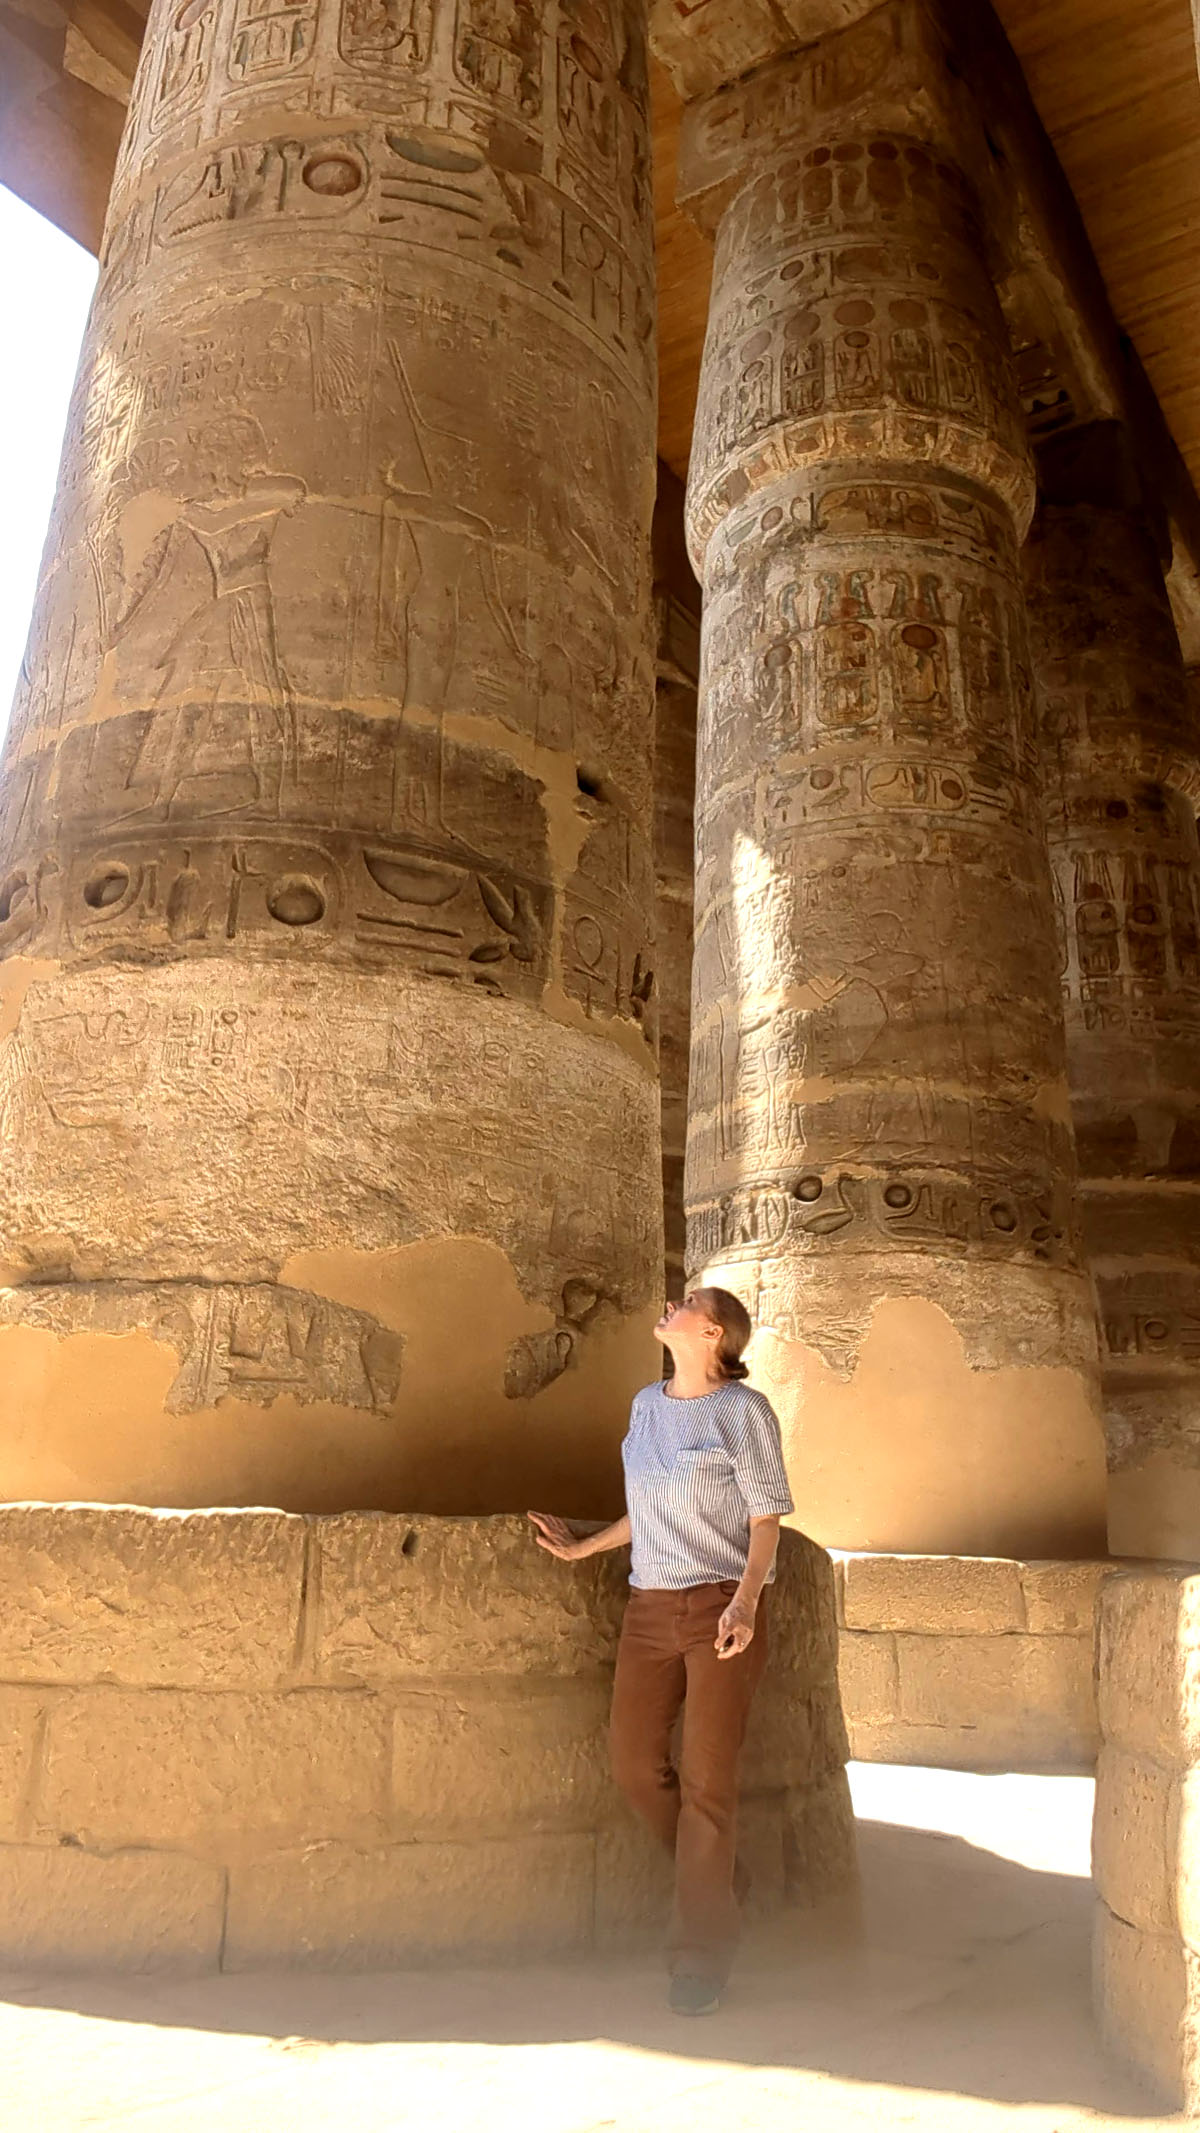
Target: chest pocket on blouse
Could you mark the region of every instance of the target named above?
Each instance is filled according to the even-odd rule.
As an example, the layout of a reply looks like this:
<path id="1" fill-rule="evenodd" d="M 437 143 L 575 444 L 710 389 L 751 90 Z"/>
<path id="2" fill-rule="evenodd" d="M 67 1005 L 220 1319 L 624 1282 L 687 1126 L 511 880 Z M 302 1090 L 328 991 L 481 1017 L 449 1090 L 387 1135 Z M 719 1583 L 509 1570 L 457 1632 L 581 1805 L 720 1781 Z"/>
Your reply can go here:
<path id="1" fill-rule="evenodd" d="M 681 1449 L 676 1455 L 677 1462 L 688 1471 L 732 1471 L 732 1460 L 723 1446 Z"/>

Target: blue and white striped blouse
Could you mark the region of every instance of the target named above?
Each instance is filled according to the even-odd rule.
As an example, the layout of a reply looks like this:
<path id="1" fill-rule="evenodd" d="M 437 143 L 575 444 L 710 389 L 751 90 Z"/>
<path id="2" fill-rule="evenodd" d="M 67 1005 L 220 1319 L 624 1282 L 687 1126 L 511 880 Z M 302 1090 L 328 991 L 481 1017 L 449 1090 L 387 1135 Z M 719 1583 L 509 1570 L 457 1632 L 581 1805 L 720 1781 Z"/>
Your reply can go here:
<path id="1" fill-rule="evenodd" d="M 696 1398 L 673 1398 L 658 1381 L 636 1394 L 622 1451 L 632 1543 L 631 1585 L 640 1589 L 676 1589 L 742 1577 L 747 1562 L 751 1517 L 788 1514 L 793 1508 L 781 1448 L 779 1424 L 768 1399 L 742 1381 L 734 1379 Z"/>

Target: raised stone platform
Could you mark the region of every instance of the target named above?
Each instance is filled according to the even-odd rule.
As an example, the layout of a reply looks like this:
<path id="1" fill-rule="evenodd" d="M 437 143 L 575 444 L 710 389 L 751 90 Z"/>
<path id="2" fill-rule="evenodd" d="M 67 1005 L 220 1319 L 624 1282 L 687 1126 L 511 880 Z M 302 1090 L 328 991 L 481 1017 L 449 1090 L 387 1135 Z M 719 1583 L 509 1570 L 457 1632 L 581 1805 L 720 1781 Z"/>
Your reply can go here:
<path id="1" fill-rule="evenodd" d="M 853 1754 L 858 1760 L 986 1770 L 1089 1770 L 1095 1765 L 1098 1742 L 1093 1656 L 1096 1597 L 1101 1581 L 1115 1565 L 1101 1560 L 1024 1562 L 1013 1559 L 837 1552 L 834 1556 L 839 1631 L 841 1696 Z"/>
<path id="2" fill-rule="evenodd" d="M 0 1506 L 0 1964 L 91 1968 L 237 1970 L 272 1964 L 369 1968 L 487 1955 L 603 1948 L 656 1933 L 666 1898 L 665 1864 L 624 1810 L 608 1779 L 605 1733 L 611 1671 L 628 1567 L 624 1555 L 563 1567 L 535 1549 L 524 1521 L 354 1514 L 311 1518 L 268 1511 L 157 1512 L 124 1506 Z M 826 1897 L 853 1878 L 853 1833 L 837 1687 L 833 1577 L 827 1556 L 806 1539 L 785 1532 L 772 1608 L 772 1657 L 746 1752 L 743 1845 L 761 1909 Z"/>

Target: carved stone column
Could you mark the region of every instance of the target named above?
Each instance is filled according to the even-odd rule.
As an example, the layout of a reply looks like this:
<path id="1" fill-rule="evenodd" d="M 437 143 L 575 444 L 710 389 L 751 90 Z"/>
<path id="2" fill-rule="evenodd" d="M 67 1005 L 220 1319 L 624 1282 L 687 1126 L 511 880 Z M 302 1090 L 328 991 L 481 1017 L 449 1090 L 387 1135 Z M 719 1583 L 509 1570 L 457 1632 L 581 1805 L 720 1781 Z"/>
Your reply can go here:
<path id="1" fill-rule="evenodd" d="M 693 833 L 700 595 L 687 560 L 683 526 L 684 486 L 660 460 L 653 537 L 657 654 L 654 790 L 656 905 L 655 973 L 661 1097 L 665 1294 L 676 1299 L 684 1294 L 686 1253 L 684 1178 L 687 1124 L 694 883 Z"/>
<path id="2" fill-rule="evenodd" d="M 742 1292 L 756 1317 L 755 1374 L 780 1407 L 803 1525 L 826 1542 L 883 1549 L 1070 1555 L 1102 1544 L 1105 1480 L 1092 1299 L 1075 1238 L 1072 1151 L 1051 886 L 1039 816 L 1030 679 L 1017 550 L 1032 505 L 1032 480 L 989 261 L 988 163 L 921 10 L 896 5 L 691 109 L 685 124 L 681 191 L 717 230 L 713 292 L 689 489 L 689 537 L 705 595 L 697 801 L 697 915 L 688 1189 L 690 1270 Z"/>
<path id="3" fill-rule="evenodd" d="M 0 803 L 0 1119 L 3 1125 L 0 1494 L 488 1510 L 547 1501 L 601 1511 L 616 1499 L 625 1402 L 654 1356 L 643 1336 L 661 1291 L 657 1094 L 648 1020 L 652 702 L 648 536 L 654 489 L 652 278 L 644 27 L 639 0 L 303 0 L 268 11 L 246 0 L 155 0 L 125 137 Z"/>
<path id="4" fill-rule="evenodd" d="M 1040 454 L 1043 500 L 1025 558 L 1041 724 L 1050 846 L 1063 920 L 1062 960 L 1071 1094 L 1079 1155 L 1085 1238 L 1102 1309 L 1112 1546 L 1122 1554 L 1194 1558 L 1200 1554 L 1200 865 L 1195 812 L 1200 789 L 1200 739 L 1158 556 L 1141 506 L 1124 439 L 1115 425 L 1098 425 Z"/>

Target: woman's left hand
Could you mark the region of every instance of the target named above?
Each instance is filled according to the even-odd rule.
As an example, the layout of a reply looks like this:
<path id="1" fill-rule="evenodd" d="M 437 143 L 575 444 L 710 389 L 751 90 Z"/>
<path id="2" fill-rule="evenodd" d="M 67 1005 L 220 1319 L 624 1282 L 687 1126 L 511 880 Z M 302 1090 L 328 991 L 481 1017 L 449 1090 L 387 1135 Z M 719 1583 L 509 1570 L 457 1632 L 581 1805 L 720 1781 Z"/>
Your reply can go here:
<path id="1" fill-rule="evenodd" d="M 716 1632 L 715 1645 L 718 1658 L 727 1659 L 738 1655 L 749 1646 L 755 1632 L 756 1606 L 740 1594 L 735 1594 L 721 1615 Z"/>

